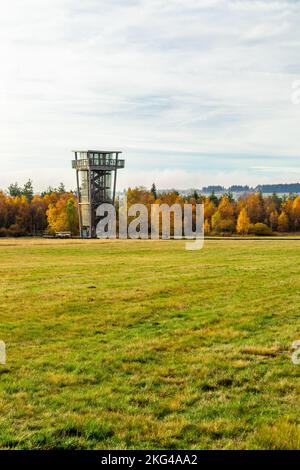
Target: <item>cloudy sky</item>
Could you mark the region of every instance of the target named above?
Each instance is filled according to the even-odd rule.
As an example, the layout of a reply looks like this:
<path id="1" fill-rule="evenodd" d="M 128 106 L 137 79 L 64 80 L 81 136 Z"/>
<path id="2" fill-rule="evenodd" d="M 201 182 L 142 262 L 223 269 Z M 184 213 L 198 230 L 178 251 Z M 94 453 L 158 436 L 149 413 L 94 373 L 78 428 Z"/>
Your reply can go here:
<path id="1" fill-rule="evenodd" d="M 292 182 L 300 180 L 300 103 L 300 2 L 296 0 L 23 0 L 0 0 L 0 110 L 0 189 L 16 180 L 22 183 L 29 177 L 33 179 L 37 190 L 64 181 L 68 187 L 74 187 L 74 176 L 70 164 L 72 148 L 123 149 L 127 167 L 120 173 L 119 188 L 141 184 L 149 186 L 154 180 L 158 187 L 200 187 L 207 184 L 254 184 L 266 182 Z"/>

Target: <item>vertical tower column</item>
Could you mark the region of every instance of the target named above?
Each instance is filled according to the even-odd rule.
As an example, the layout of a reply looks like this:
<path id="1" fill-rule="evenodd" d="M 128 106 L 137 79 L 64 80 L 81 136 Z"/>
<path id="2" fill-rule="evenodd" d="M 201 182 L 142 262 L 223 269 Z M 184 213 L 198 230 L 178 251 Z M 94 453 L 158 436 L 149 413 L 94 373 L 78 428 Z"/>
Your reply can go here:
<path id="1" fill-rule="evenodd" d="M 79 171 L 76 167 L 76 174 L 77 192 L 77 201 L 78 211 L 79 227 L 79 231 L 81 239 L 83 237 L 82 228 L 82 217 L 80 205 L 80 194 L 79 175 Z M 75 160 L 77 163 L 77 152 L 75 152 Z"/>

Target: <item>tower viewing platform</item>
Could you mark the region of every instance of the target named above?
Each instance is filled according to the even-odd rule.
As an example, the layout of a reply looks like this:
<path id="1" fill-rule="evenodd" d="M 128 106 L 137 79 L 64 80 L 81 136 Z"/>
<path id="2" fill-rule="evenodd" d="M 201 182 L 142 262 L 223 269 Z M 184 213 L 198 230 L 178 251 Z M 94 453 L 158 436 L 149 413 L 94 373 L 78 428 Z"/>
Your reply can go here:
<path id="1" fill-rule="evenodd" d="M 90 168 L 100 168 L 104 170 L 114 170 L 115 168 L 120 169 L 125 167 L 125 159 L 119 159 L 118 155 L 122 153 L 121 151 L 90 151 L 74 151 L 77 155 L 77 159 L 72 161 L 72 168 L 78 170 Z"/>

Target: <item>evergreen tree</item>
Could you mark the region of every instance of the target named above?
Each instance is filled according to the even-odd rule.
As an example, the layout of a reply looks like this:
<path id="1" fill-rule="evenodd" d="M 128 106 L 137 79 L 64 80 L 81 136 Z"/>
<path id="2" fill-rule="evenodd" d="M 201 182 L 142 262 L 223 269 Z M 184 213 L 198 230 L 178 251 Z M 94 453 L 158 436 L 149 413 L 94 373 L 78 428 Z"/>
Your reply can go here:
<path id="1" fill-rule="evenodd" d="M 157 191 L 155 183 L 153 183 L 151 187 L 151 188 L 150 192 L 152 193 L 155 200 L 157 199 Z"/>
<path id="2" fill-rule="evenodd" d="M 22 190 L 22 195 L 26 197 L 26 199 L 30 202 L 32 199 L 34 194 L 32 182 L 30 179 L 24 184 L 24 186 Z"/>
<path id="3" fill-rule="evenodd" d="M 196 200 L 197 201 L 199 197 L 199 195 L 197 191 L 198 190 L 194 190 L 192 194 L 192 198 Z"/>
<path id="4" fill-rule="evenodd" d="M 17 182 L 11 184 L 10 185 L 7 190 L 9 195 L 12 197 L 17 197 L 22 195 L 22 190 L 19 186 Z"/>
<path id="5" fill-rule="evenodd" d="M 64 183 L 61 182 L 59 185 L 58 189 L 57 187 L 57 192 L 61 193 L 65 193 L 66 191 Z"/>
<path id="6" fill-rule="evenodd" d="M 209 200 L 217 207 L 218 207 L 219 201 L 218 197 L 215 195 L 214 190 L 209 197 Z"/>

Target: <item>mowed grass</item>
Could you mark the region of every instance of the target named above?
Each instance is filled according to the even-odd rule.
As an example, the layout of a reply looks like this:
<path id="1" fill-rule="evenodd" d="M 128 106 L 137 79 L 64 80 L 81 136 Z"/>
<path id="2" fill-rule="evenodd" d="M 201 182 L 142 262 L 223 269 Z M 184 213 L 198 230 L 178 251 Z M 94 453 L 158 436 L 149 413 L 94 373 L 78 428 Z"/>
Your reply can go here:
<path id="1" fill-rule="evenodd" d="M 0 338 L 6 342 L 8 364 L 0 366 L 0 447 L 23 449 L 300 449 L 299 367 L 291 363 L 291 343 L 300 338 L 300 241 L 207 241 L 202 251 L 185 251 L 183 241 L 96 241 L 20 240 L 0 240 Z"/>

